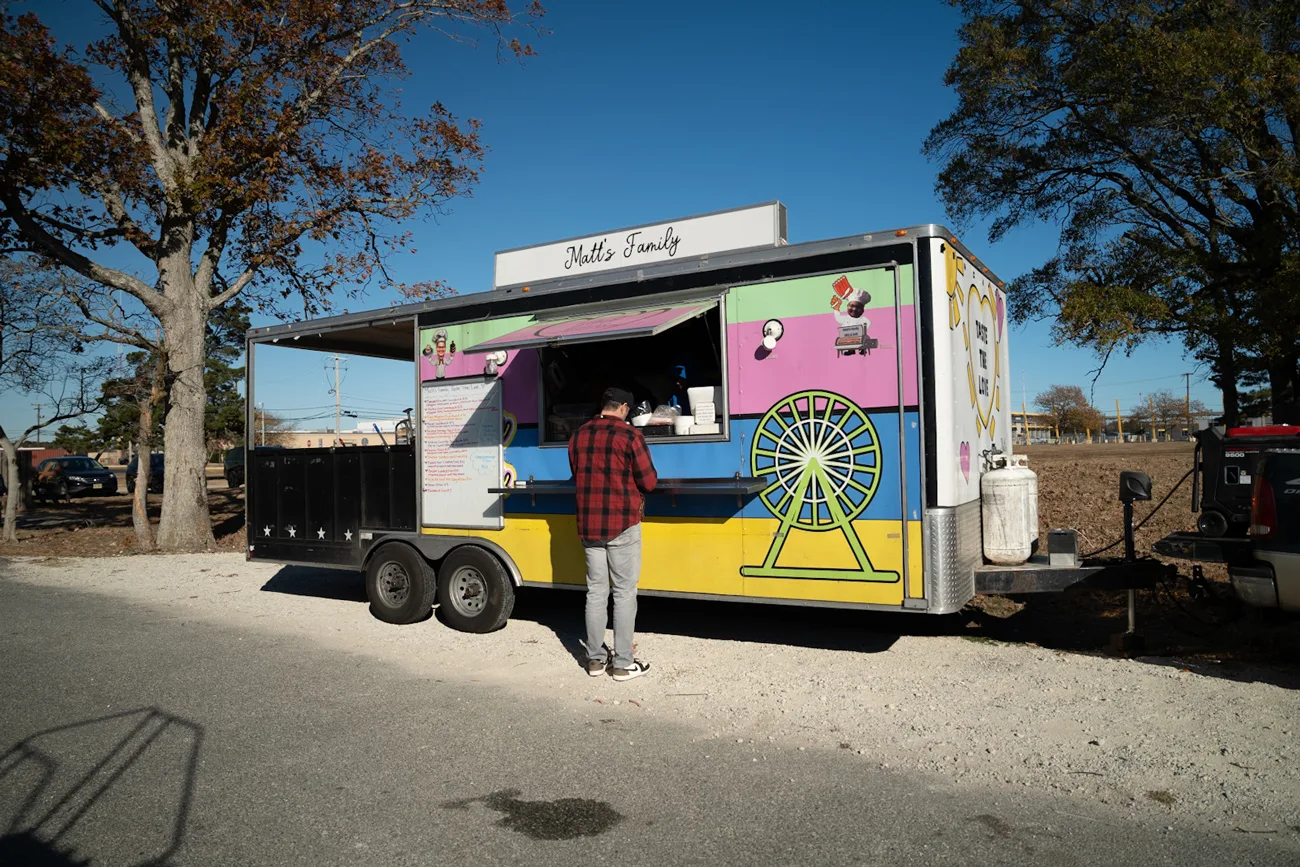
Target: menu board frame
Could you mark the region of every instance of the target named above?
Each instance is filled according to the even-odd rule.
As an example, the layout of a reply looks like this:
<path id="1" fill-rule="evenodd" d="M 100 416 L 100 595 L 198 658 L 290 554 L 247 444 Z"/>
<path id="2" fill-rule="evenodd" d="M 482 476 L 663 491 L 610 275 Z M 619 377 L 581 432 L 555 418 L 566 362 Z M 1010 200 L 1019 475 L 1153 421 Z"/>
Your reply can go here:
<path id="1" fill-rule="evenodd" d="M 498 377 L 479 376 L 425 381 L 421 383 L 419 406 L 420 418 L 421 526 L 427 528 L 500 530 L 504 528 L 503 497 L 488 490 L 501 486 L 504 460 L 503 427 L 503 385 Z M 458 468 L 462 475 L 448 486 L 445 474 L 451 464 L 447 451 L 454 449 L 467 451 Z M 491 422 L 481 416 L 473 425 L 468 424 L 480 412 L 495 416 L 495 438 L 490 435 Z M 444 410 L 450 410 L 453 417 L 440 426 L 434 419 Z"/>

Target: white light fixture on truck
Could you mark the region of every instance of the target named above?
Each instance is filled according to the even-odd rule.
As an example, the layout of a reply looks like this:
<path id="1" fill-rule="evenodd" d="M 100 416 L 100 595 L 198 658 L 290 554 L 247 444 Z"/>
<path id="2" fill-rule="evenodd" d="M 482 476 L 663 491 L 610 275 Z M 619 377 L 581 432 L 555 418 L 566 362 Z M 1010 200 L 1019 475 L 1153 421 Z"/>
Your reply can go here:
<path id="1" fill-rule="evenodd" d="M 783 325 L 779 320 L 771 319 L 764 323 L 762 345 L 765 350 L 769 352 L 773 351 L 783 335 Z"/>
<path id="2" fill-rule="evenodd" d="M 504 350 L 499 350 L 489 353 L 485 357 L 485 375 L 495 375 L 500 367 L 504 365 L 508 359 L 508 353 Z"/>

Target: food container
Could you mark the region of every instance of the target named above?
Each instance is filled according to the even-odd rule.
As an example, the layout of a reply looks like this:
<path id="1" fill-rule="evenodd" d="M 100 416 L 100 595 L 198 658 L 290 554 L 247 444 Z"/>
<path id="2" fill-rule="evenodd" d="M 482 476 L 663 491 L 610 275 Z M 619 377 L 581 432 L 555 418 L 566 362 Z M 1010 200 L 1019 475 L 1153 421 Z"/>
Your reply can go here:
<path id="1" fill-rule="evenodd" d="M 631 424 L 636 427 L 641 428 L 645 427 L 650 421 L 653 416 L 649 413 L 643 413 L 645 414 L 638 415 L 631 418 Z"/>
<path id="2" fill-rule="evenodd" d="M 699 403 L 708 402 L 712 402 L 716 403 L 716 386 L 699 386 L 687 388 L 687 394 L 689 403 L 692 414 L 694 414 Z"/>
<path id="3" fill-rule="evenodd" d="M 694 423 L 694 417 L 689 415 L 682 415 L 674 419 L 673 424 L 674 433 L 677 435 L 689 435 L 691 427 Z"/>
<path id="4" fill-rule="evenodd" d="M 721 433 L 721 425 L 718 423 L 712 423 L 702 424 L 698 423 L 691 426 L 689 433 L 692 435 L 716 435 Z"/>

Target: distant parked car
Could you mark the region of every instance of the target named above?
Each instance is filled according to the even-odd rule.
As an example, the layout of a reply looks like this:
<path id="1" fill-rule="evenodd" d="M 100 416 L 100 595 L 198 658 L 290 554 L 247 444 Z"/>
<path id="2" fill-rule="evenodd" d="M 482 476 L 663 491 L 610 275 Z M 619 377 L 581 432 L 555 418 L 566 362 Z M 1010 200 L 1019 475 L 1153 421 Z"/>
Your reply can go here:
<path id="1" fill-rule="evenodd" d="M 223 463 L 223 474 L 225 479 L 230 487 L 238 487 L 244 485 L 246 478 L 246 455 L 244 446 L 237 446 L 226 451 Z M 258 450 L 282 449 L 282 446 L 274 445 L 261 445 L 254 448 Z"/>
<path id="2" fill-rule="evenodd" d="M 61 500 L 84 496 L 109 496 L 117 493 L 117 477 L 93 458 L 77 456 L 66 456 L 43 460 L 37 467 L 34 495 L 39 500 Z"/>
<path id="3" fill-rule="evenodd" d="M 1300 450 L 1276 450 L 1265 452 L 1260 458 L 1255 475 L 1249 533 L 1251 544 L 1251 559 L 1249 563 L 1229 564 L 1229 574 L 1236 593 L 1248 605 L 1264 608 L 1279 608 L 1285 611 L 1300 612 Z"/>
<path id="4" fill-rule="evenodd" d="M 239 446 L 227 450 L 224 455 L 223 468 L 223 475 L 229 487 L 239 487 L 243 485 L 245 478 L 245 450 L 243 446 Z"/>
<path id="5" fill-rule="evenodd" d="M 151 453 L 150 458 L 150 470 L 149 493 L 159 494 L 163 493 L 164 479 L 164 455 L 160 453 Z M 135 490 L 136 475 L 138 471 L 138 456 L 133 456 L 126 469 L 126 485 L 128 494 L 133 494 Z"/>

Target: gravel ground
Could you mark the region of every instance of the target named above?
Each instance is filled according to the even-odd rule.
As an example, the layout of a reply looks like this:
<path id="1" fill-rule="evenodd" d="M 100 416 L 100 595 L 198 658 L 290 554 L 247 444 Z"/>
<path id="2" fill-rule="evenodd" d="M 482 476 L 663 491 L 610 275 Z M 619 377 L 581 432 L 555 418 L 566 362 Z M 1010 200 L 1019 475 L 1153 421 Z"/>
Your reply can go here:
<path id="1" fill-rule="evenodd" d="M 1228 831 L 1282 835 L 1300 841 L 1300 689 L 1296 670 L 1284 668 L 1238 668 L 1233 679 L 1212 676 L 1162 660 L 1118 659 L 925 634 L 925 616 L 896 615 L 866 620 L 854 613 L 740 606 L 643 600 L 638 654 L 653 662 L 649 676 L 626 684 L 586 677 L 572 654 L 581 615 L 581 596 L 560 591 L 526 592 L 510 624 L 486 637 L 456 633 L 435 619 L 407 627 L 387 626 L 368 615 L 357 575 L 247 563 L 237 554 L 0 561 L 0 579 L 131 599 L 174 619 L 235 624 L 271 634 L 296 635 L 426 675 L 492 684 L 522 697 L 541 697 L 580 712 L 599 702 L 611 718 L 647 713 L 694 726 L 701 740 L 716 739 L 753 748 L 755 762 L 775 745 L 842 752 L 846 760 L 929 774 L 937 788 L 983 790 L 1012 787 L 1090 798 L 1149 817 L 1165 815 L 1171 828 L 1192 823 Z M 750 617 L 766 618 L 767 631 L 745 627 Z"/>

